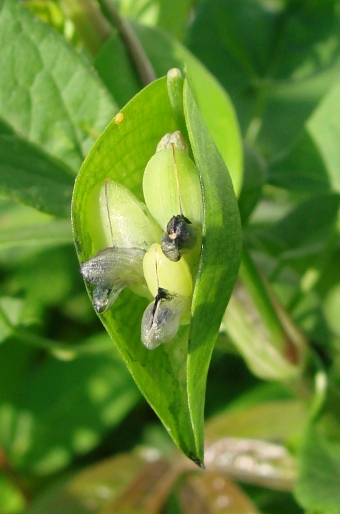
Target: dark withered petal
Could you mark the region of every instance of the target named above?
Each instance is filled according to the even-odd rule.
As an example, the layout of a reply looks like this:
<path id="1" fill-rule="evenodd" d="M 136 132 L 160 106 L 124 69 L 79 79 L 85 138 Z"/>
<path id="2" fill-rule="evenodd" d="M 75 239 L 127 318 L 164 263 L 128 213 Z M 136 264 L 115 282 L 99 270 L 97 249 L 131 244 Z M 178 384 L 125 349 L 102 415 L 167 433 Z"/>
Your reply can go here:
<path id="1" fill-rule="evenodd" d="M 159 287 L 158 293 L 154 301 L 149 304 L 143 315 L 141 327 L 141 340 L 146 347 L 151 350 L 156 348 L 161 344 L 167 343 L 174 338 L 178 331 L 182 312 L 188 307 L 189 299 L 180 295 L 172 294 Z"/>
<path id="2" fill-rule="evenodd" d="M 172 217 L 168 223 L 166 232 L 163 233 L 161 241 L 161 245 L 163 252 L 168 258 L 170 260 L 175 262 L 179 260 L 183 251 L 188 250 L 193 248 L 197 240 L 196 232 L 194 227 L 186 217 L 181 214 Z"/>
<path id="3" fill-rule="evenodd" d="M 93 305 L 97 312 L 103 313 L 111 306 L 121 291 L 126 287 L 144 283 L 143 268 L 143 259 L 146 251 L 136 248 L 123 248 L 109 247 L 101 250 L 81 266 L 81 274 L 88 283 L 93 284 L 92 299 Z"/>

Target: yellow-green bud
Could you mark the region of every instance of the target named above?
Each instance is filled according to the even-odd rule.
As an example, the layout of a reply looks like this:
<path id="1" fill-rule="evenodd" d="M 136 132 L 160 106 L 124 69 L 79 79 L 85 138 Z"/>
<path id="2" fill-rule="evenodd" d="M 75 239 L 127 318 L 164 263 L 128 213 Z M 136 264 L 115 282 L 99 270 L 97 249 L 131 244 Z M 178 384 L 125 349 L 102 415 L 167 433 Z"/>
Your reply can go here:
<path id="1" fill-rule="evenodd" d="M 172 294 L 180 295 L 186 297 L 191 297 L 193 289 L 192 276 L 188 265 L 182 258 L 180 261 L 174 262 L 170 261 L 164 254 L 159 243 L 154 243 L 146 253 L 143 260 L 143 266 L 144 276 L 149 289 L 153 297 L 156 297 L 159 288 L 162 288 L 168 291 Z"/>
<path id="2" fill-rule="evenodd" d="M 160 143 L 160 149 L 149 161 L 145 169 L 143 180 L 143 189 L 145 201 L 148 208 L 154 218 L 165 231 L 169 221 L 173 216 L 181 214 L 185 217 L 192 223 L 202 224 L 203 214 L 203 206 L 201 189 L 198 171 L 194 163 L 183 150 L 176 146 L 176 138 L 170 139 L 167 134 L 169 147 L 164 139 Z"/>
<path id="3" fill-rule="evenodd" d="M 120 184 L 107 179 L 101 189 L 99 197 L 101 222 L 104 230 L 107 246 L 115 246 L 121 248 L 138 248 L 147 250 L 152 243 L 160 239 L 161 235 L 161 230 L 150 214 L 145 204 L 137 199 L 130 190 Z"/>

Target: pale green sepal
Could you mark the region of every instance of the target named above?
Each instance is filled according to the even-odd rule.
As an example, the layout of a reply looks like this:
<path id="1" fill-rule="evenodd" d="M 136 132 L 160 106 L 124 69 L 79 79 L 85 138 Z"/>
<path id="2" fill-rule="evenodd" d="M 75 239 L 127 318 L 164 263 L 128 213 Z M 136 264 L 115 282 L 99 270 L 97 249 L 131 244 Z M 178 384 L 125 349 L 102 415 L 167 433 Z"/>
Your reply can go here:
<path id="1" fill-rule="evenodd" d="M 184 216 L 192 223 L 202 224 L 203 214 L 202 196 L 199 177 L 195 163 L 182 151 L 175 147 L 169 147 L 156 153 L 149 161 L 145 169 L 143 180 L 143 191 L 146 204 L 152 215 L 163 229 L 165 230 L 169 221 L 173 216 L 181 213 L 181 204 Z M 178 184 L 176 178 L 175 165 L 177 166 Z M 175 155 L 176 163 L 173 160 Z"/>
<path id="2" fill-rule="evenodd" d="M 108 179 L 101 189 L 99 198 L 101 222 L 103 227 L 107 246 L 116 246 L 122 248 L 140 248 L 146 250 L 155 242 L 160 240 L 161 234 L 160 228 L 149 213 L 145 204 L 137 199 L 133 193 L 121 184 Z"/>

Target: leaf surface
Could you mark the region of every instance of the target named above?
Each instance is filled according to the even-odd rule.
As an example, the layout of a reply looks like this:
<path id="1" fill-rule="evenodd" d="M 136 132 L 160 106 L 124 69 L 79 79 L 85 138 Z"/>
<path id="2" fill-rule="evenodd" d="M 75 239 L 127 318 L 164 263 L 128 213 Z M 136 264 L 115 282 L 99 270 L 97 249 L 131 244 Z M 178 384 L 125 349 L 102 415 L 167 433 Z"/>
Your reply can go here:
<path id="1" fill-rule="evenodd" d="M 0 115 L 20 137 L 32 142 L 67 165 L 76 173 L 85 156 L 100 133 L 117 110 L 116 105 L 103 85 L 90 69 L 90 65 L 76 53 L 74 49 L 59 34 L 37 18 L 16 0 L 0 0 L 0 45 L 1 49 L 0 60 Z"/>
<path id="2" fill-rule="evenodd" d="M 69 217 L 72 192 L 74 180 L 68 168 L 30 143 L 14 135 L 7 135 L 1 134 L 0 139 L 0 193 L 8 198 L 31 206 L 40 211 L 62 217 Z"/>
<path id="3" fill-rule="evenodd" d="M 194 293 L 192 312 L 193 316 L 189 338 L 188 375 L 188 397 L 192 422 L 197 432 L 197 444 L 201 452 L 203 444 L 202 436 L 204 428 L 203 408 L 205 396 L 206 378 L 213 348 L 227 304 L 236 280 L 241 257 L 241 244 L 242 240 L 240 219 L 237 203 L 229 173 L 202 118 L 187 81 L 184 87 L 184 107 L 191 146 L 200 175 L 205 213 L 204 217 L 202 249 L 200 267 Z"/>
<path id="4" fill-rule="evenodd" d="M 320 434 L 315 428 L 310 427 L 306 433 L 301 448 L 300 475 L 295 493 L 298 500 L 304 508 L 323 513 L 324 514 L 339 514 L 340 496 L 339 482 L 340 470 L 340 448 L 339 441 L 333 442 Z"/>

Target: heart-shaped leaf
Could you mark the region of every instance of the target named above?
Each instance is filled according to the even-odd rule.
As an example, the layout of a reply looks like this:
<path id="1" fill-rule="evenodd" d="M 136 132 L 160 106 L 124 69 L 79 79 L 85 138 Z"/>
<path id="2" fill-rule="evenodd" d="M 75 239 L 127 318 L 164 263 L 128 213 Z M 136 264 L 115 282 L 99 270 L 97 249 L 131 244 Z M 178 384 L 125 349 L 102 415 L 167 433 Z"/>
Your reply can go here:
<path id="1" fill-rule="evenodd" d="M 111 309 L 99 316 L 121 354 L 137 384 L 147 400 L 156 412 L 175 442 L 192 460 L 201 465 L 203 461 L 203 437 L 204 399 L 206 375 L 212 350 L 222 316 L 227 304 L 236 275 L 240 259 L 240 224 L 236 201 L 228 172 L 201 117 L 187 81 L 185 81 L 184 109 L 192 149 L 200 175 L 205 213 L 201 261 L 194 291 L 191 322 L 190 326 L 181 326 L 176 337 L 170 342 L 150 351 L 143 346 L 140 335 L 142 315 L 149 301 L 124 289 Z M 107 128 L 95 145 L 82 166 L 76 182 L 73 200 L 73 228 L 79 259 L 82 264 L 104 246 L 98 201 L 100 188 L 107 178 L 117 181 L 132 191 L 142 201 L 142 180 L 145 166 L 155 152 L 157 144 L 164 135 L 177 129 L 173 111 L 168 97 L 166 78 L 151 84 L 129 102 Z"/>

